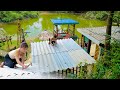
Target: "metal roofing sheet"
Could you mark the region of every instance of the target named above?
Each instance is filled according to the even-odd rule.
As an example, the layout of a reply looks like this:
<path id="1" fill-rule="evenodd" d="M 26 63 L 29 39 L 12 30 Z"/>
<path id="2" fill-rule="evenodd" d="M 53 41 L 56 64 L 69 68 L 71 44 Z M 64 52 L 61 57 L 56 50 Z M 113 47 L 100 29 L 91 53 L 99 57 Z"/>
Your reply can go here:
<path id="1" fill-rule="evenodd" d="M 54 23 L 53 24 L 57 25 L 68 24 L 78 24 L 80 23 L 76 21 L 71 19 L 52 19 L 50 20 Z"/>
<path id="2" fill-rule="evenodd" d="M 79 28 L 76 30 L 91 40 L 97 44 L 103 43 L 104 45 L 106 32 L 106 27 L 94 27 L 92 28 Z M 111 35 L 111 37 L 116 39 L 119 40 L 120 40 L 120 27 L 114 26 L 112 26 Z"/>
<path id="3" fill-rule="evenodd" d="M 57 44 L 54 46 L 48 44 L 48 41 L 39 42 L 35 42 L 31 43 L 32 57 L 32 62 L 36 64 L 38 64 L 38 65 L 37 69 L 41 72 L 51 72 L 60 70 L 64 70 L 64 69 L 76 67 L 81 61 L 83 66 L 85 63 L 85 62 L 89 64 L 91 64 L 95 62 L 95 60 L 90 56 L 71 38 L 69 39 L 65 39 L 57 40 Z"/>

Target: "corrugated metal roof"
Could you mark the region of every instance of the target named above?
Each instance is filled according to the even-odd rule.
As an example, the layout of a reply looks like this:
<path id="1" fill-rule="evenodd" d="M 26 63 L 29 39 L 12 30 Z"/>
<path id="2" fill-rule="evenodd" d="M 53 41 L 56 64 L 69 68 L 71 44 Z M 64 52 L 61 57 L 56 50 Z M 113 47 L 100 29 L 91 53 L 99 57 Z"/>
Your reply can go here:
<path id="1" fill-rule="evenodd" d="M 91 40 L 97 44 L 102 43 L 104 44 L 105 40 L 106 29 L 106 25 L 105 27 L 101 27 L 87 28 L 79 28 L 76 30 Z M 111 37 L 116 38 L 114 39 L 120 40 L 120 27 L 114 26 L 112 26 L 111 35 Z"/>
<path id="2" fill-rule="evenodd" d="M 31 44 L 32 60 L 33 63 L 38 64 L 37 69 L 41 72 L 51 72 L 55 71 L 62 70 L 69 68 L 71 68 L 76 67 L 81 61 L 83 66 L 85 63 L 90 64 L 94 63 L 95 61 L 92 57 L 83 50 L 74 40 L 70 38 L 71 39 L 67 39 L 57 40 L 57 44 L 54 46 L 48 44 L 48 41 L 38 42 L 32 42 Z"/>
<path id="3" fill-rule="evenodd" d="M 54 23 L 53 24 L 57 25 L 68 24 L 78 24 L 80 23 L 76 21 L 71 19 L 52 19 L 50 20 Z"/>
<path id="4" fill-rule="evenodd" d="M 40 73 L 37 69 L 36 67 L 39 65 L 33 64 L 34 65 L 30 66 L 26 69 L 22 70 L 21 66 L 18 65 L 19 68 L 16 69 L 7 67 L 8 66 L 4 66 L 4 68 L 0 68 L 0 79 L 62 79 L 67 78 L 65 76 L 61 76 L 61 75 L 58 76 L 56 72 L 50 73 Z"/>

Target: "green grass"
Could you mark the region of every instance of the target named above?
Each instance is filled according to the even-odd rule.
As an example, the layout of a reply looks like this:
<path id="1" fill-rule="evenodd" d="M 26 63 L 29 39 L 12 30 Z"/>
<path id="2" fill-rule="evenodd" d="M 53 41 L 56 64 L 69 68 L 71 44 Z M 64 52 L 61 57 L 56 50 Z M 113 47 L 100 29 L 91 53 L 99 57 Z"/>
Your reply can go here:
<path id="1" fill-rule="evenodd" d="M 9 45 L 10 49 L 11 49 L 16 46 L 17 46 L 17 41 L 16 40 L 12 40 L 12 45 L 9 41 Z M 4 45 L 1 43 L 2 48 L 1 46 L 0 48 L 2 50 L 8 51 L 8 46 L 6 41 Z"/>
<path id="2" fill-rule="evenodd" d="M 34 39 L 34 42 L 40 42 L 41 41 L 38 37 Z"/>

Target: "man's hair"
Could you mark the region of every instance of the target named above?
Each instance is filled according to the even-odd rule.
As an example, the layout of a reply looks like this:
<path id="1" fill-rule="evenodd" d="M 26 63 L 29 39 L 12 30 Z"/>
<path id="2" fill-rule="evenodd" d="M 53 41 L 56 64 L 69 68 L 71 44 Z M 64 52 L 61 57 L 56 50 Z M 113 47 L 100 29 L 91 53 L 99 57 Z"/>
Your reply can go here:
<path id="1" fill-rule="evenodd" d="M 57 38 L 57 35 L 55 33 L 54 38 Z"/>
<path id="2" fill-rule="evenodd" d="M 20 48 L 24 48 L 22 47 L 27 48 L 28 48 L 28 44 L 26 42 L 22 42 L 20 46 Z"/>

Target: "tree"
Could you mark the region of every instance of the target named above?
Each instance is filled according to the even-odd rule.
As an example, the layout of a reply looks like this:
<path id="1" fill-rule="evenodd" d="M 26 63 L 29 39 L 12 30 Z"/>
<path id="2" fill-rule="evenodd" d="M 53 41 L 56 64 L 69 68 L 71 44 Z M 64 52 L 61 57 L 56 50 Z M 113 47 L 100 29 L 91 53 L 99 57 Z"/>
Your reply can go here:
<path id="1" fill-rule="evenodd" d="M 106 33 L 105 42 L 105 48 L 106 50 L 110 50 L 110 46 L 111 34 L 112 21 L 114 13 L 114 11 L 110 11 L 108 16 L 107 23 Z"/>

